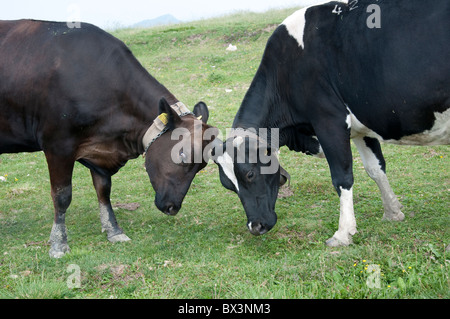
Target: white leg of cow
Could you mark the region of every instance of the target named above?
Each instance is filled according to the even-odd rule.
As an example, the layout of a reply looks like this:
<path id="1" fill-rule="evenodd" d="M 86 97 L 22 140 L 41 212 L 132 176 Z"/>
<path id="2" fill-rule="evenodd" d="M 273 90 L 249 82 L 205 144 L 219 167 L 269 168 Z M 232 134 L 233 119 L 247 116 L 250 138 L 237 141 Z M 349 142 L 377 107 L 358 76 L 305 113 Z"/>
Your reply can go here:
<path id="1" fill-rule="evenodd" d="M 67 241 L 67 231 L 65 223 L 65 215 L 72 199 L 72 191 L 71 180 L 74 163 L 70 158 L 62 157 L 55 155 L 50 152 L 45 153 L 49 169 L 52 195 L 55 211 L 54 223 L 51 232 L 49 241 L 51 246 L 49 252 L 50 257 L 55 258 L 60 258 L 70 251 Z"/>
<path id="2" fill-rule="evenodd" d="M 107 231 L 107 237 L 110 242 L 123 242 L 128 241 L 131 239 L 124 234 L 122 229 L 119 226 L 115 217 L 114 211 L 113 211 L 110 200 L 111 186 L 111 177 L 107 176 L 102 176 L 91 169 L 91 174 L 93 179 L 93 183 L 97 193 L 99 203 L 100 215 L 100 219 L 102 227 L 102 232 Z"/>
<path id="3" fill-rule="evenodd" d="M 340 214 L 338 231 L 326 242 L 327 245 L 332 247 L 341 246 L 347 246 L 352 244 L 352 237 L 357 231 L 353 205 L 353 192 L 352 188 L 349 190 L 343 189 L 341 186 L 340 203 Z"/>
<path id="4" fill-rule="evenodd" d="M 57 217 L 53 225 L 51 232 L 49 241 L 51 246 L 49 253 L 50 257 L 55 258 L 60 258 L 70 251 L 70 249 L 67 243 L 67 230 L 65 224 L 65 213 Z"/>
<path id="5" fill-rule="evenodd" d="M 348 125 L 347 118 L 347 114 L 338 112 L 329 118 L 321 118 L 321 122 L 316 124 L 315 129 L 317 137 L 325 155 L 330 168 L 332 183 L 340 198 L 340 209 L 339 226 L 333 237 L 326 241 L 326 245 L 334 247 L 339 246 L 346 246 L 352 244 L 352 236 L 357 232 L 353 204 L 353 185 L 352 156 L 350 140 L 350 127 L 344 128 Z M 339 108 L 331 104 L 329 108 L 335 110 Z"/>
<path id="6" fill-rule="evenodd" d="M 111 207 L 110 205 L 106 205 L 100 202 L 99 201 L 100 215 L 100 219 L 102 227 L 102 232 L 106 231 L 108 240 L 113 243 L 118 242 L 123 242 L 132 240 L 128 236 L 124 234 L 122 230 L 118 225 Z"/>
<path id="7" fill-rule="evenodd" d="M 367 138 L 366 139 L 360 138 L 355 138 L 353 140 L 360 154 L 363 164 L 368 175 L 375 181 L 379 188 L 381 193 L 384 209 L 384 213 L 383 220 L 402 221 L 405 217 L 401 210 L 402 206 L 391 188 L 385 172 L 385 167 L 384 160 L 378 140 Z"/>

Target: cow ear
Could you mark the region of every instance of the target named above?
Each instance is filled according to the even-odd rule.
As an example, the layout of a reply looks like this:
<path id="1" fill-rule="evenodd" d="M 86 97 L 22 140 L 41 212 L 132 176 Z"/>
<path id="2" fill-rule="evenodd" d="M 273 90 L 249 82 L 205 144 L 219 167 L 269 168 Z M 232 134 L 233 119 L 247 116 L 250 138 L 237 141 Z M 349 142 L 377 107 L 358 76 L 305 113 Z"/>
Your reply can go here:
<path id="1" fill-rule="evenodd" d="M 164 97 L 160 99 L 159 104 L 159 114 L 167 114 L 167 122 L 166 126 L 169 130 L 173 130 L 176 127 L 177 123 L 181 121 L 181 119 L 179 116 L 172 108 L 165 98 Z"/>
<path id="2" fill-rule="evenodd" d="M 193 112 L 195 116 L 199 119 L 203 121 L 203 123 L 207 123 L 209 116 L 209 111 L 207 105 L 203 102 L 198 102 L 194 107 Z"/>

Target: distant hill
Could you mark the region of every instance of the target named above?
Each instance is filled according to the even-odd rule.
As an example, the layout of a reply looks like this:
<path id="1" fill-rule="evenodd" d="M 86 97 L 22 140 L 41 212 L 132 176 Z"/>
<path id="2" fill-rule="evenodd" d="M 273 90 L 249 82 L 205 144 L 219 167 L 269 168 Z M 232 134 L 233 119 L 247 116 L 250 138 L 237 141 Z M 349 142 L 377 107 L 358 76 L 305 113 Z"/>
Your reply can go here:
<path id="1" fill-rule="evenodd" d="M 167 14 L 156 18 L 144 20 L 135 24 L 130 27 L 135 28 L 147 28 L 155 26 L 165 25 L 176 24 L 182 22 L 170 14 Z"/>

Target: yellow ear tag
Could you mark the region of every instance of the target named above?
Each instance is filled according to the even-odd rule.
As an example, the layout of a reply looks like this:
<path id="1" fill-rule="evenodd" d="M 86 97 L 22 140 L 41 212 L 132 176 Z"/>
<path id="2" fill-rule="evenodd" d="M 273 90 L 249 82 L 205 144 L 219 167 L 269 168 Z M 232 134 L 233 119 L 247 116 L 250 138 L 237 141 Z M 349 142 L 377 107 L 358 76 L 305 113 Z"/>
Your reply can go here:
<path id="1" fill-rule="evenodd" d="M 199 120 L 203 119 L 202 118 L 202 115 L 201 114 L 200 116 L 196 118 Z"/>
<path id="2" fill-rule="evenodd" d="M 167 113 L 163 113 L 159 115 L 158 118 L 164 125 L 167 125 L 168 121 L 168 115 Z"/>

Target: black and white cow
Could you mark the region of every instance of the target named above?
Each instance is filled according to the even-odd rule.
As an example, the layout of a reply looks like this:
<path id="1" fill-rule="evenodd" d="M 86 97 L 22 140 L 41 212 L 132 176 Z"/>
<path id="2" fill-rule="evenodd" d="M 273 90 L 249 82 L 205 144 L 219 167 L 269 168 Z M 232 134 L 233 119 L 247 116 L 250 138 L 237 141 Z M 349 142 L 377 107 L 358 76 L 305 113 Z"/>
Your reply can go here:
<path id="1" fill-rule="evenodd" d="M 355 143 L 368 174 L 379 186 L 384 206 L 384 219 L 399 221 L 404 219 L 400 204 L 390 186 L 385 171 L 386 167 L 379 141 L 397 144 L 428 145 L 450 145 L 450 0 L 438 0 L 431 2 L 420 0 L 374 0 L 370 1 L 331 2 L 304 8 L 289 16 L 275 31 L 268 42 L 259 68 L 234 120 L 232 132 L 225 143 L 216 147 L 215 162 L 219 165 L 221 184 L 237 193 L 247 214 L 249 231 L 255 235 L 263 234 L 275 225 L 277 218 L 275 211 L 280 170 L 276 170 L 269 174 L 261 174 L 265 165 L 261 160 L 262 152 L 252 162 L 249 157 L 252 151 L 266 147 L 275 162 L 274 150 L 282 146 L 311 155 L 325 156 L 329 165 L 333 184 L 340 198 L 340 211 L 339 228 L 326 244 L 330 246 L 349 245 L 357 230 L 353 206 L 353 184 L 351 140 Z M 261 127 L 270 131 L 278 130 L 279 138 L 277 146 L 257 134 Z M 266 140 L 266 146 L 253 146 L 256 140 Z"/>

